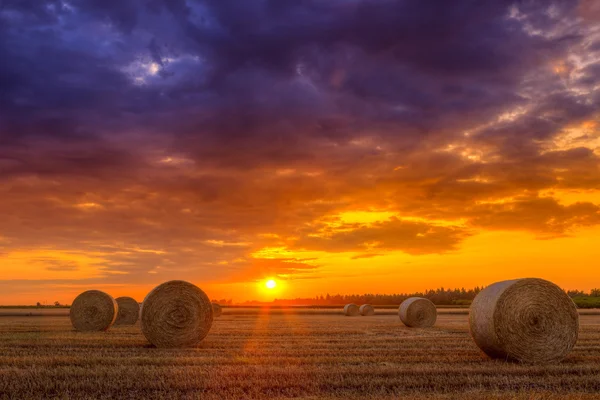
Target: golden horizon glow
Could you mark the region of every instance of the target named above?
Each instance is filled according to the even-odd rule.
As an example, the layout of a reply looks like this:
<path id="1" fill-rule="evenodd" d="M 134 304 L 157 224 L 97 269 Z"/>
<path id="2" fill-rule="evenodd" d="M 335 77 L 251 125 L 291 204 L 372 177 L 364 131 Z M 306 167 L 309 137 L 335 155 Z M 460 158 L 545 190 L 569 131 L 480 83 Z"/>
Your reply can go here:
<path id="1" fill-rule="evenodd" d="M 342 293 L 390 293 L 422 291 L 439 287 L 466 287 L 485 286 L 495 281 L 523 277 L 538 277 L 551 280 L 566 289 L 589 290 L 597 285 L 593 283 L 594 269 L 585 270 L 586 265 L 592 267 L 600 254 L 596 241 L 600 234 L 600 227 L 580 228 L 571 235 L 540 240 L 535 233 L 508 231 L 489 231 L 481 229 L 461 243 L 455 250 L 436 254 L 408 254 L 400 250 L 378 250 L 365 247 L 367 253 L 352 250 L 337 252 L 299 250 L 284 244 L 274 247 L 255 248 L 252 258 L 260 266 L 267 262 L 287 268 L 286 282 L 295 282 L 282 287 L 274 277 L 260 281 L 257 291 L 249 289 L 252 280 L 206 281 L 182 272 L 176 278 L 192 281 L 204 290 L 214 299 L 231 299 L 237 302 L 252 300 L 271 301 L 274 297 L 291 298 Z M 44 294 L 38 294 L 39 290 L 11 292 L 11 287 L 7 286 L 1 304 L 33 304 L 38 301 L 69 303 L 81 291 L 95 288 L 106 291 L 114 296 L 130 295 L 142 300 L 152 287 L 173 277 L 162 275 L 166 272 L 159 266 L 149 271 L 152 280 L 133 291 L 128 283 L 106 284 L 85 283 L 87 279 L 99 279 L 127 272 L 97 267 L 106 262 L 110 254 L 129 256 L 133 254 L 146 254 L 154 256 L 167 256 L 168 252 L 157 249 L 149 250 L 131 246 L 105 252 L 62 251 L 46 250 L 8 252 L 0 262 L 0 268 L 8 279 L 17 281 L 25 275 L 50 282 L 44 286 Z M 599 192 L 554 191 L 554 195 L 561 199 L 560 203 L 566 206 L 576 204 L 577 200 L 600 202 Z M 375 210 L 373 215 L 362 211 L 350 214 L 352 223 L 358 226 L 371 226 L 389 215 Z M 567 266 L 579 265 L 585 278 L 573 275 Z M 281 241 L 280 235 L 262 235 L 256 236 L 266 240 Z M 418 218 L 406 218 L 409 223 L 426 223 Z M 242 265 L 248 259 L 240 258 L 230 262 Z M 62 280 L 54 285 L 53 280 Z"/>

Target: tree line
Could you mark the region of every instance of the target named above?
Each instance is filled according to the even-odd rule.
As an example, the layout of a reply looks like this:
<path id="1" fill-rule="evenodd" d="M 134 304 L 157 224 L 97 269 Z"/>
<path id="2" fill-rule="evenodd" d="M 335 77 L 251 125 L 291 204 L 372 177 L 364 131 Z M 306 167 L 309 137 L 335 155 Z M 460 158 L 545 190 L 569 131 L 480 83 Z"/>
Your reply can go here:
<path id="1" fill-rule="evenodd" d="M 459 289 L 448 289 L 442 288 L 420 292 L 406 293 L 384 294 L 371 293 L 361 294 L 349 294 L 345 295 L 337 294 L 333 295 L 329 294 L 317 296 L 313 298 L 279 299 L 274 299 L 273 304 L 278 305 L 299 305 L 303 304 L 318 305 L 338 305 L 350 303 L 380 305 L 398 305 L 410 297 L 422 297 L 427 298 L 437 305 L 452 305 L 469 304 L 483 288 L 481 287 L 477 287 L 470 289 L 461 288 Z"/>
<path id="2" fill-rule="evenodd" d="M 265 303 L 254 301 L 248 301 L 241 304 L 270 304 L 280 306 L 317 305 L 330 306 L 350 303 L 380 305 L 398 305 L 410 297 L 423 297 L 428 299 L 437 305 L 469 305 L 475 297 L 484 288 L 479 286 L 471 289 L 459 288 L 451 289 L 441 288 L 428 290 L 424 292 L 385 294 L 370 293 L 362 294 L 329 294 L 308 298 L 282 299 L 276 299 L 272 302 Z M 585 292 L 580 290 L 569 290 L 565 292 L 572 298 L 578 298 L 587 297 L 600 298 L 600 289 L 596 288 L 589 292 Z M 222 299 L 220 304 L 232 304 L 232 301 Z"/>

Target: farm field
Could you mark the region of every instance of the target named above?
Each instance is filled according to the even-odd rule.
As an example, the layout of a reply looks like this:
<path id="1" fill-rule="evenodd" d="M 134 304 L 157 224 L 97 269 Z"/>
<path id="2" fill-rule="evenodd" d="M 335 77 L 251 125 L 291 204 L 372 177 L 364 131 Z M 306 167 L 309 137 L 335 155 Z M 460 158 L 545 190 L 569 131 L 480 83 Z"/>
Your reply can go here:
<path id="1" fill-rule="evenodd" d="M 436 326 L 431 329 L 412 329 L 405 327 L 394 313 L 365 317 L 345 317 L 334 311 L 302 310 L 226 309 L 199 348 L 182 350 L 160 350 L 149 346 L 138 327 L 115 327 L 104 333 L 81 333 L 73 331 L 66 315 L 29 316 L 9 315 L 0 317 L 0 398 L 178 398 L 233 399 L 247 398 L 346 399 L 430 398 L 439 399 L 600 399 L 600 314 L 582 312 L 580 338 L 574 351 L 559 365 L 531 366 L 489 360 L 479 350 L 469 336 L 467 310 L 440 310 Z"/>
<path id="2" fill-rule="evenodd" d="M 341 315 L 342 305 L 337 307 L 316 308 L 298 307 L 240 307 L 226 308 L 225 313 L 230 316 L 239 315 L 253 315 L 267 313 L 271 315 L 287 315 L 291 313 L 295 315 Z M 4 308 L 0 307 L 0 317 L 23 316 L 21 317 L 58 316 L 69 317 L 69 308 Z M 438 314 L 461 314 L 468 315 L 469 309 L 464 307 L 458 308 L 444 307 L 438 309 Z M 377 314 L 382 315 L 398 315 L 398 306 L 383 306 L 386 308 L 377 305 Z M 581 313 L 596 313 L 600 314 L 600 310 L 580 310 Z"/>

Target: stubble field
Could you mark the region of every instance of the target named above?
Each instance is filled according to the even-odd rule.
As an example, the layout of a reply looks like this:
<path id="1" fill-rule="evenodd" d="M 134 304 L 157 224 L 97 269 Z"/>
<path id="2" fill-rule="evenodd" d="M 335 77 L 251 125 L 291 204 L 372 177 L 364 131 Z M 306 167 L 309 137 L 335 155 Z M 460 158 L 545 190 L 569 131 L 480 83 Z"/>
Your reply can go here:
<path id="1" fill-rule="evenodd" d="M 595 399 L 600 398 L 600 315 L 586 313 L 581 316 L 580 338 L 574 351 L 560 365 L 532 366 L 488 360 L 469 338 L 467 310 L 440 310 L 436 326 L 431 329 L 412 329 L 404 327 L 393 310 L 371 317 L 344 317 L 336 310 L 255 310 L 226 309 L 222 317 L 215 320 L 212 330 L 198 349 L 166 350 L 154 348 L 147 343 L 138 327 L 115 327 L 104 333 L 81 333 L 73 331 L 66 315 L 22 316 L 17 313 L 0 317 L 0 398 L 165 398 L 240 399 L 244 398 L 351 399 L 365 398 L 370 399 L 404 398 L 467 399 Z"/>

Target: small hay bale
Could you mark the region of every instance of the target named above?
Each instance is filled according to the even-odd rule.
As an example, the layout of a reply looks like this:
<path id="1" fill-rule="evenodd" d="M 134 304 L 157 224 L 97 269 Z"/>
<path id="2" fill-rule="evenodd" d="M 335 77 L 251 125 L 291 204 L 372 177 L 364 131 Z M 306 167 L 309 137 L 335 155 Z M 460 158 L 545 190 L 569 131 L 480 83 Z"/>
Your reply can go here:
<path id="1" fill-rule="evenodd" d="M 375 314 L 375 310 L 374 310 L 373 306 L 372 306 L 368 304 L 364 304 L 360 306 L 359 311 L 362 316 L 371 316 Z"/>
<path id="2" fill-rule="evenodd" d="M 74 328 L 79 331 L 104 331 L 110 328 L 115 322 L 118 312 L 118 305 L 112 297 L 106 293 L 96 290 L 89 290 L 77 296 L 71 305 L 69 314 L 71 322 Z"/>
<path id="3" fill-rule="evenodd" d="M 563 290 L 551 282 L 534 278 L 527 278 L 493 283 L 478 294 L 471 305 L 469 321 L 471 334 L 478 347 L 490 357 L 535 364 L 557 362 L 566 357 L 576 343 L 579 329 L 579 317 L 575 304 Z"/>
<path id="4" fill-rule="evenodd" d="M 222 307 L 217 303 L 212 303 L 213 311 L 213 317 L 220 317 L 222 314 Z"/>
<path id="5" fill-rule="evenodd" d="M 213 308 L 209 298 L 201 289 L 190 283 L 183 281 L 169 281 L 158 286 L 149 293 L 144 300 L 141 311 L 141 328 L 144 335 L 150 343 L 160 348 L 184 348 L 197 346 L 205 337 L 211 328 L 213 320 Z"/>
<path id="6" fill-rule="evenodd" d="M 350 303 L 350 304 L 345 305 L 344 310 L 344 315 L 347 316 L 358 316 L 360 313 L 359 307 L 355 304 L 354 303 Z"/>
<path id="7" fill-rule="evenodd" d="M 409 327 L 424 328 L 431 327 L 435 324 L 437 317 L 437 310 L 434 304 L 429 300 L 425 298 L 415 297 L 411 297 L 402 302 L 398 311 L 400 319 L 405 325 Z"/>
<path id="8" fill-rule="evenodd" d="M 118 314 L 114 325 L 135 325 L 139 318 L 140 311 L 140 307 L 138 302 L 134 299 L 130 297 L 120 297 L 115 299 L 118 305 Z"/>

